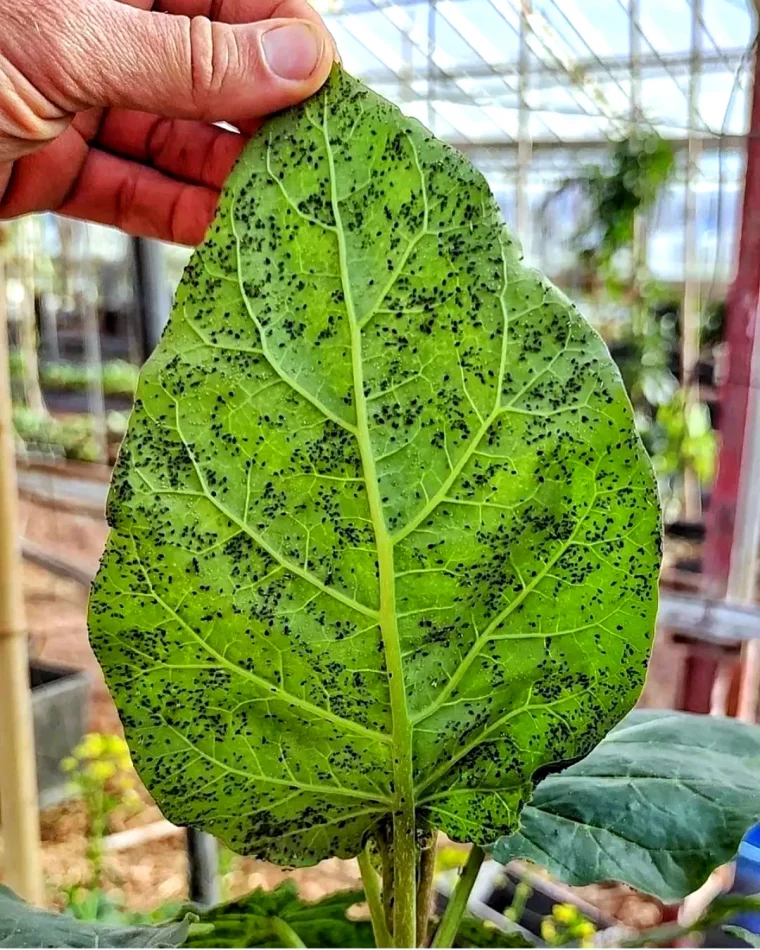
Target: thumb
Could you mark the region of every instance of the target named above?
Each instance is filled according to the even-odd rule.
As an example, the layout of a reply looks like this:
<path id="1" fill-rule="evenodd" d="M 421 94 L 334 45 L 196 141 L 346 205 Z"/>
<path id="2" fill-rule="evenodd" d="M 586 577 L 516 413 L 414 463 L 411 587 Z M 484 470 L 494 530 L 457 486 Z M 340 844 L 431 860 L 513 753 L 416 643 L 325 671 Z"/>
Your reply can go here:
<path id="1" fill-rule="evenodd" d="M 235 122 L 265 115 L 301 101 L 319 89 L 329 74 L 333 60 L 333 45 L 325 28 L 307 20 L 275 19 L 245 24 L 232 24 L 139 10 L 121 3 L 102 3 L 89 5 L 88 14 L 96 21 L 86 30 L 78 29 L 69 71 L 86 105 L 122 107 L 174 117 Z"/>

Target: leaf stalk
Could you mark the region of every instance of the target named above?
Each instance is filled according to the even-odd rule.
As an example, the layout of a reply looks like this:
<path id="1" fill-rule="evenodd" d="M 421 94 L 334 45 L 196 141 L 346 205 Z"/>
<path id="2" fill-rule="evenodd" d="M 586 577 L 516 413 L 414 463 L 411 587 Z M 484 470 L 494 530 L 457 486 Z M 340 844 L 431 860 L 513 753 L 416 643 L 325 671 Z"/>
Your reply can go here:
<path id="1" fill-rule="evenodd" d="M 370 854 L 370 843 L 357 857 L 363 883 L 364 891 L 370 913 L 376 946 L 380 948 L 389 948 L 393 946 L 392 939 L 387 924 L 385 910 L 383 903 L 378 876 L 372 864 Z"/>
<path id="2" fill-rule="evenodd" d="M 305 944 L 291 926 L 284 920 L 278 917 L 272 917 L 271 922 L 272 928 L 284 947 L 293 948 L 304 948 Z"/>
<path id="3" fill-rule="evenodd" d="M 469 898 L 485 856 L 483 849 L 477 846 L 473 846 L 447 906 L 445 910 L 431 944 L 431 948 L 451 948 L 468 903 Z"/>
<path id="4" fill-rule="evenodd" d="M 433 835 L 426 847 L 421 849 L 419 877 L 417 888 L 417 944 L 421 947 L 425 945 L 434 892 L 436 845 L 436 835 Z"/>

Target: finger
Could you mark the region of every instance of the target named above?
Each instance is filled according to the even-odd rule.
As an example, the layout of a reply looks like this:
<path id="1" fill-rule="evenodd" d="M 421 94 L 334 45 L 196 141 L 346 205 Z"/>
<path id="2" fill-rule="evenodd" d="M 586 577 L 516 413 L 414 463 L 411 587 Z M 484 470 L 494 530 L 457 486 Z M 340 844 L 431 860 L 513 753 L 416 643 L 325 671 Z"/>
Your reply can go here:
<path id="1" fill-rule="evenodd" d="M 91 148 L 74 186 L 65 200 L 56 210 L 65 215 L 119 228 L 133 235 L 155 238 L 180 244 L 195 245 L 201 243 L 214 214 L 219 195 L 215 189 L 186 183 L 171 178 L 152 168 Z"/>
<path id="2" fill-rule="evenodd" d="M 326 31 L 309 20 L 276 19 L 244 24 L 217 23 L 200 16 L 192 19 L 141 10 L 119 3 L 87 3 L 81 0 L 80 22 L 73 24 L 61 17 L 58 30 L 48 34 L 48 41 L 56 46 L 57 62 L 67 62 L 70 74 L 62 85 L 66 107 L 75 112 L 85 105 L 116 106 L 181 118 L 236 122 L 268 114 L 300 101 L 315 92 L 327 77 L 333 61 L 331 41 Z M 29 65 L 30 75 L 40 75 L 54 84 L 55 71 L 38 59 Z"/>
<path id="3" fill-rule="evenodd" d="M 325 29 L 322 17 L 307 0 L 159 0 L 154 5 L 155 10 L 176 15 L 193 16 L 204 16 L 216 21 L 230 23 L 247 23 L 277 18 L 306 19 Z"/>
<path id="4" fill-rule="evenodd" d="M 246 137 L 197 121 L 161 118 L 147 113 L 125 110 L 111 110 L 105 118 L 94 141 L 101 148 L 149 165 L 172 176 L 194 184 L 201 184 L 220 191 L 247 141 Z"/>
<path id="5" fill-rule="evenodd" d="M 267 19 L 284 18 L 309 20 L 326 31 L 324 20 L 308 0 L 120 0 L 118 1 L 140 9 L 186 16 L 204 16 L 212 20 L 231 24 L 240 23 L 249 23 Z M 339 52 L 331 35 L 334 61 L 340 62 Z"/>
<path id="6" fill-rule="evenodd" d="M 53 210 L 62 203 L 73 186 L 86 159 L 88 146 L 81 134 L 72 126 L 43 148 L 17 160 L 11 165 L 11 173 L 5 187 L 0 189 L 0 218 L 10 218 L 29 213 Z"/>
<path id="7" fill-rule="evenodd" d="M 123 3 L 147 11 L 159 12 L 190 17 L 202 16 L 215 21 L 233 24 L 249 23 L 276 18 L 310 19 L 316 25 L 324 27 L 322 17 L 307 0 L 119 0 Z"/>

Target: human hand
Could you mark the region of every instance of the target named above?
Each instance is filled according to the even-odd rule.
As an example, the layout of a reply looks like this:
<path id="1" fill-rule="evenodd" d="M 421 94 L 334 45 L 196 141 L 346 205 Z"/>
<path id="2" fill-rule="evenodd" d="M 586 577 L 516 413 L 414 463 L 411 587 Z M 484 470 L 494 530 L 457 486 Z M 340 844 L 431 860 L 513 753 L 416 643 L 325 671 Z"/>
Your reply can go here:
<path id="1" fill-rule="evenodd" d="M 244 145 L 245 137 L 211 125 L 225 120 L 249 136 L 261 126 L 263 116 L 296 103 L 315 92 L 328 77 L 335 50 L 320 17 L 305 0 L 23 0 L 0 0 L 0 219 L 46 210 L 121 228 L 129 233 L 187 244 L 199 244 L 212 217 L 222 185 Z"/>

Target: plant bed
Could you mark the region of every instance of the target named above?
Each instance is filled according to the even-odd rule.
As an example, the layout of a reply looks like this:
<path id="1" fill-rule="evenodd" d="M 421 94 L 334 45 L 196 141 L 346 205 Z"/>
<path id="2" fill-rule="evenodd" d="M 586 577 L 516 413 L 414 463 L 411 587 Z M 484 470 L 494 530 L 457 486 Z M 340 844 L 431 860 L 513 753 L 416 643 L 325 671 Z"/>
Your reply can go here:
<path id="1" fill-rule="evenodd" d="M 106 483 L 110 481 L 112 473 L 112 466 L 97 462 L 91 462 L 61 458 L 52 458 L 48 455 L 37 456 L 30 452 L 25 456 L 19 456 L 16 460 L 17 469 L 42 472 L 69 478 L 81 478 Z"/>
<path id="2" fill-rule="evenodd" d="M 89 400 L 87 391 L 45 386 L 43 392 L 46 405 L 51 412 L 60 413 L 85 413 L 89 411 Z M 104 395 L 105 409 L 109 411 L 127 412 L 131 410 L 133 401 L 132 396 L 125 394 L 108 394 Z"/>
<path id="3" fill-rule="evenodd" d="M 30 678 L 36 754 L 38 792 L 40 807 L 46 807 L 56 803 L 67 797 L 67 780 L 60 767 L 61 760 L 69 755 L 85 732 L 90 677 L 84 672 L 46 664 L 30 663 Z"/>

